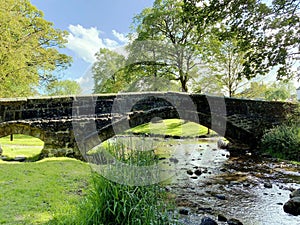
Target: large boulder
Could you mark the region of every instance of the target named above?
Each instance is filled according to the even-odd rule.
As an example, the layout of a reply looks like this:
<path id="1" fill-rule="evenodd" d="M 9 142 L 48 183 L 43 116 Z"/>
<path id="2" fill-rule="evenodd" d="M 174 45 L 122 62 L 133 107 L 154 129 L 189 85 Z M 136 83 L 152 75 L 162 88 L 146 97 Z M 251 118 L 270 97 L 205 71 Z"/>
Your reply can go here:
<path id="1" fill-rule="evenodd" d="M 289 201 L 285 203 L 283 207 L 284 211 L 285 212 L 293 215 L 296 216 L 300 215 L 300 197 L 294 197 L 289 200 Z"/>

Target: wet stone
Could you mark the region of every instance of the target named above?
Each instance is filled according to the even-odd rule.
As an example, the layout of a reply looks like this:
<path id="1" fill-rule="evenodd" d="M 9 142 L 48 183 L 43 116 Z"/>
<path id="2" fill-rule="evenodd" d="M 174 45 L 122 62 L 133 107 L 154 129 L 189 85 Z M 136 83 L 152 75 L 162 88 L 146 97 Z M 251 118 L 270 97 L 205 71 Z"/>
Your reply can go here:
<path id="1" fill-rule="evenodd" d="M 193 171 L 191 170 L 187 170 L 187 174 L 189 175 L 193 175 Z"/>
<path id="2" fill-rule="evenodd" d="M 290 198 L 296 197 L 300 197 L 300 189 L 298 189 L 294 191 L 290 194 Z"/>
<path id="3" fill-rule="evenodd" d="M 264 187 L 267 188 L 272 188 L 272 184 L 270 183 L 264 183 Z"/>
<path id="4" fill-rule="evenodd" d="M 212 219 L 208 217 L 205 217 L 201 219 L 201 221 L 200 225 L 218 225 L 217 222 Z"/>
<path id="5" fill-rule="evenodd" d="M 218 216 L 218 221 L 223 222 L 227 222 L 227 218 L 224 216 L 220 214 Z"/>
<path id="6" fill-rule="evenodd" d="M 300 215 L 300 197 L 293 197 L 295 198 L 291 198 L 288 202 L 285 203 L 283 207 L 284 211 L 285 212 L 290 214 L 296 216 Z"/>
<path id="7" fill-rule="evenodd" d="M 198 176 L 200 176 L 202 174 L 201 170 L 198 169 L 193 172 Z"/>
<path id="8" fill-rule="evenodd" d="M 190 210 L 187 208 L 180 208 L 179 210 L 179 214 L 184 215 L 188 215 Z"/>
<path id="9" fill-rule="evenodd" d="M 227 224 L 230 225 L 242 225 L 244 224 L 239 221 L 240 220 L 235 219 L 231 219 L 227 221 Z"/>
<path id="10" fill-rule="evenodd" d="M 225 200 L 226 199 L 225 195 L 216 194 L 215 197 L 220 200 Z"/>
<path id="11" fill-rule="evenodd" d="M 26 156 L 23 156 L 19 155 L 21 156 L 16 156 L 14 159 L 14 161 L 23 162 L 26 160 Z"/>

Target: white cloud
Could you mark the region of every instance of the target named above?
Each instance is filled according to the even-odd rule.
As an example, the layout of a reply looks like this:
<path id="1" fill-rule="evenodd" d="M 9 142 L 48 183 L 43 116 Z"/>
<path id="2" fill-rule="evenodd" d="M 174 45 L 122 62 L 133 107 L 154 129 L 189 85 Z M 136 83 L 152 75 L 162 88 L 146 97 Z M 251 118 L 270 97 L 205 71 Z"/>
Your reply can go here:
<path id="1" fill-rule="evenodd" d="M 123 34 L 116 31 L 117 30 L 112 30 L 113 35 L 121 42 L 124 43 L 128 43 L 129 41 L 127 37 Z"/>
<path id="2" fill-rule="evenodd" d="M 70 25 L 68 26 L 70 32 L 67 38 L 68 42 L 65 46 L 72 51 L 80 58 L 89 63 L 93 63 L 96 59 L 95 55 L 99 50 L 101 48 L 105 48 L 112 49 L 120 47 L 128 42 L 128 40 L 125 35 L 114 30 L 112 30 L 112 33 L 117 40 L 108 39 L 108 38 L 103 39 L 99 36 L 103 33 L 95 27 L 86 28 L 78 24 L 79 25 Z"/>
<path id="3" fill-rule="evenodd" d="M 92 77 L 92 66 L 96 59 L 95 55 L 99 50 L 101 48 L 107 48 L 111 50 L 115 51 L 121 54 L 128 55 L 124 47 L 125 44 L 129 42 L 125 35 L 114 30 L 112 30 L 112 34 L 115 40 L 101 37 L 104 33 L 95 27 L 86 28 L 78 24 L 79 25 L 69 25 L 68 29 L 70 33 L 67 38 L 68 42 L 66 45 L 66 47 L 75 53 L 78 57 L 82 59 L 86 62 L 90 64 L 82 76 L 75 80 L 80 84 L 84 94 L 91 94 L 94 86 L 94 81 Z"/>
<path id="4" fill-rule="evenodd" d="M 93 27 L 89 28 L 85 28 L 80 25 L 75 26 L 73 25 L 69 25 L 70 34 L 67 38 L 68 42 L 66 45 L 66 47 L 76 53 L 77 56 L 81 58 L 85 61 L 91 63 L 95 62 L 95 53 L 100 49 L 98 48 L 104 47 L 104 45 L 103 40 L 99 38 L 100 31 L 96 29 L 98 28 Z"/>

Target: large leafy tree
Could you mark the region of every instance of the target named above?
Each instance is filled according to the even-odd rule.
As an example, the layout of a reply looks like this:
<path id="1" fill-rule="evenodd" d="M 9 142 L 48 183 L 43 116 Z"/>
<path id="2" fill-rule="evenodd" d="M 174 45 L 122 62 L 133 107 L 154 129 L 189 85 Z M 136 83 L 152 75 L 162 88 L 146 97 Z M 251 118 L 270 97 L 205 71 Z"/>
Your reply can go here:
<path id="1" fill-rule="evenodd" d="M 133 48 L 141 43 L 149 43 L 148 40 L 152 41 L 151 47 L 147 46 L 148 57 L 142 56 L 142 59 L 135 57 L 137 62 L 131 62 L 129 63 L 141 67 L 147 66 L 148 70 L 153 72 L 154 68 L 154 76 L 167 76 L 167 79 L 179 81 L 182 91 L 188 91 L 188 83 L 192 76 L 195 72 L 193 71 L 199 63 L 199 53 L 197 48 L 201 41 L 202 36 L 197 31 L 195 21 L 187 20 L 184 15 L 183 6 L 183 1 L 169 0 L 156 0 L 151 8 L 146 9 L 140 14 L 136 18 L 134 26 L 134 30 L 137 34 L 137 38 L 133 41 Z"/>
<path id="2" fill-rule="evenodd" d="M 214 20 L 226 26 L 227 30 L 219 36 L 224 39 L 234 36 L 239 38 L 239 45 L 245 53 L 244 70 L 239 74 L 248 78 L 266 74 L 273 68 L 277 68 L 277 79 L 290 79 L 295 75 L 293 67 L 299 58 L 300 53 L 299 49 L 300 29 L 300 0 L 275 0 L 269 5 L 268 1 L 254 0 L 237 0 L 233 1 L 227 0 L 210 0 L 205 2 L 198 0 L 185 0 L 185 13 L 189 15 L 189 19 L 195 21 L 201 21 L 205 20 L 210 21 Z M 200 22 L 198 30 L 203 28 Z"/>
<path id="3" fill-rule="evenodd" d="M 243 87 L 247 82 L 239 76 L 243 69 L 244 58 L 244 54 L 238 46 L 236 38 L 232 38 L 231 40 L 220 41 L 218 37 L 214 35 L 208 35 L 207 40 L 207 44 L 203 47 L 204 55 L 203 60 L 205 63 L 206 70 L 205 75 L 201 75 L 200 81 L 198 81 L 200 87 L 204 86 L 212 87 L 207 90 L 204 90 L 208 88 L 203 88 L 203 92 L 208 91 L 212 94 L 211 91 L 220 91 L 227 96 L 232 97 L 236 95 L 237 91 Z M 219 90 L 215 89 L 219 86 Z M 209 84 L 207 85 L 207 81 Z"/>
<path id="4" fill-rule="evenodd" d="M 25 96 L 35 94 L 36 87 L 44 81 L 51 81 L 57 79 L 53 74 L 54 70 L 66 68 L 70 64 L 71 58 L 63 54 L 59 53 L 58 48 L 63 48 L 66 41 L 65 36 L 68 34 L 64 31 L 53 28 L 53 23 L 46 21 L 43 17 L 43 13 L 40 11 L 27 0 L 2 0 L 0 3 L 0 88 L 0 97 Z"/>

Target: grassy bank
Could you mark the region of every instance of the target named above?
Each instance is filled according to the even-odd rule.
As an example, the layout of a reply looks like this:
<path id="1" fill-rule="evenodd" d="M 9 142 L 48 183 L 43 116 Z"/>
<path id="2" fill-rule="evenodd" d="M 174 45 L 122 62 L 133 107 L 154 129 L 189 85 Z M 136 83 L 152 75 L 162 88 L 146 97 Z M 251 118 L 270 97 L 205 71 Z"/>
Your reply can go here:
<path id="1" fill-rule="evenodd" d="M 0 138 L 0 145 L 3 151 L 2 155 L 8 158 L 8 159 L 12 159 L 16 157 L 16 156 L 23 155 L 27 157 L 28 158 L 33 158 L 37 157 L 40 153 L 44 145 L 43 141 L 40 140 L 40 139 L 20 134 L 16 134 L 14 135 L 13 136 L 13 141 L 10 140 L 10 136 L 5 136 L 7 137 Z"/>
<path id="2" fill-rule="evenodd" d="M 169 119 L 165 120 L 161 120 L 156 122 L 152 122 L 141 125 L 131 129 L 128 131 L 129 133 L 140 134 L 149 134 L 161 136 L 188 137 L 196 137 L 200 136 L 207 135 L 208 131 L 209 130 L 205 127 L 200 125 L 192 122 L 188 122 L 183 120 L 177 119 Z M 212 131 L 210 131 L 210 134 L 216 134 Z"/>
<path id="3" fill-rule="evenodd" d="M 113 182 L 97 174 L 92 172 L 89 164 L 77 160 L 61 157 L 63 158 L 50 158 L 35 162 L 7 162 L 0 160 L 0 224 L 46 224 L 50 225 L 65 224 L 81 224 L 83 225 L 92 224 L 168 224 L 169 218 L 167 211 L 169 205 L 164 202 L 165 193 L 159 184 L 143 186 L 137 186 L 125 185 Z M 126 149 L 119 145 L 111 145 L 105 144 L 102 146 L 108 147 L 111 154 L 124 163 L 145 166 L 156 163 L 157 158 L 151 148 L 149 151 L 138 151 L 133 148 Z M 34 146 L 38 146 L 41 143 L 36 139 L 32 139 L 26 136 L 15 135 L 13 145 L 7 137 L 1 140 L 2 145 L 12 145 L 13 149 L 5 148 L 3 153 L 8 156 L 20 155 L 21 153 L 27 156 L 33 154 Z"/>
<path id="4" fill-rule="evenodd" d="M 53 218 L 54 215 L 64 212 L 70 212 L 74 211 L 79 203 L 83 198 L 87 191 L 91 178 L 91 171 L 89 165 L 74 159 L 62 158 L 55 158 L 51 159 L 47 159 L 37 162 L 26 163 L 4 162 L 0 160 L 0 220 L 0 224 L 44 224 Z"/>

